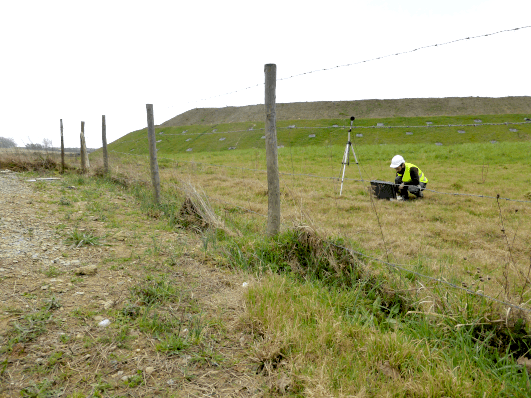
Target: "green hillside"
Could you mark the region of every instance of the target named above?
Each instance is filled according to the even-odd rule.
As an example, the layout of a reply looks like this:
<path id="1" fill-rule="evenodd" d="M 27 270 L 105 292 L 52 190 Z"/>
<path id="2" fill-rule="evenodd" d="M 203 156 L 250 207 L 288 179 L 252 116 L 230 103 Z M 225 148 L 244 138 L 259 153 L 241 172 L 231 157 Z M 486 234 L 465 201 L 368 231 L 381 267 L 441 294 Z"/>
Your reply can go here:
<path id="1" fill-rule="evenodd" d="M 357 118 L 354 122 L 350 140 L 360 145 L 403 144 L 417 144 L 450 145 L 468 143 L 483 143 L 522 142 L 531 141 L 531 122 L 527 120 L 530 115 L 526 114 L 445 116 L 431 117 Z M 161 155 L 183 155 L 204 152 L 243 150 L 254 148 L 265 148 L 265 139 L 264 122 L 239 122 L 221 124 L 156 127 L 157 149 Z M 347 134 L 351 120 L 347 117 L 343 119 L 298 120 L 277 121 L 277 137 L 278 145 L 288 147 L 344 145 L 347 141 Z M 147 128 L 130 133 L 108 145 L 110 151 L 144 155 L 149 153 L 147 133 Z"/>

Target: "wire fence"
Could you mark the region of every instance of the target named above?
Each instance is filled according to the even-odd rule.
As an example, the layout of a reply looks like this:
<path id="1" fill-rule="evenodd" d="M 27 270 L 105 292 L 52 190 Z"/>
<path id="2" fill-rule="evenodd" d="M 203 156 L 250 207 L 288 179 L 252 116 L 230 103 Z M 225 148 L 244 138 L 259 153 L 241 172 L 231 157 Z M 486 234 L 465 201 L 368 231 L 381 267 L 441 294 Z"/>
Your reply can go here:
<path id="1" fill-rule="evenodd" d="M 509 121 L 496 123 L 484 123 L 480 121 L 466 124 L 435 124 L 428 122 L 424 125 L 393 125 L 387 126 L 379 123 L 370 126 L 364 125 L 347 126 L 338 124 L 323 126 L 299 126 L 295 124 L 277 127 L 278 130 L 306 130 L 310 131 L 327 130 L 331 131 L 349 128 L 353 130 L 376 129 L 389 129 L 452 128 L 456 127 L 463 128 L 483 126 L 514 126 L 530 124 L 531 120 L 527 120 L 520 122 Z M 347 251 L 353 255 L 357 255 L 403 272 L 415 275 L 420 278 L 466 292 L 468 294 L 484 298 L 518 310 L 531 312 L 531 309 L 488 295 L 481 291 L 475 291 L 448 281 L 444 278 L 427 275 L 410 268 L 406 265 L 383 260 L 374 256 L 370 256 L 350 248 L 328 241 L 332 245 Z M 404 55 L 428 48 L 442 46 L 464 41 L 530 28 L 531 25 L 481 35 L 473 36 L 420 47 L 360 61 L 322 69 L 318 69 L 277 79 L 277 81 L 283 81 L 306 75 L 342 68 L 379 60 L 394 56 Z M 255 126 L 251 128 L 220 131 L 216 128 L 206 128 L 200 132 L 189 132 L 186 128 L 179 134 L 162 131 L 157 132 L 160 143 L 165 137 L 241 134 L 236 144 L 236 147 L 243 136 L 264 131 L 265 128 Z M 182 160 L 166 157 L 160 157 L 161 160 L 169 160 L 177 165 L 184 164 L 219 168 L 223 170 L 229 170 L 266 174 L 268 170 L 257 168 L 252 168 L 232 165 Z M 339 182 L 340 178 L 310 173 L 295 173 L 292 159 L 292 172 L 279 172 L 281 176 L 290 177 L 293 183 L 305 184 L 304 179 L 317 179 L 334 183 Z M 472 197 L 522 203 L 531 203 L 531 200 L 521 200 L 488 195 L 454 192 L 446 192 L 430 189 L 425 189 L 435 194 Z M 244 212 L 262 217 L 268 216 L 254 210 L 209 194 L 209 199 L 215 202 L 238 209 Z M 233 94 L 264 85 L 260 83 L 226 93 L 190 102 L 198 102 Z M 148 141 L 147 135 L 134 140 L 115 141 L 116 145 L 144 142 Z M 111 152 L 119 156 L 123 155 L 138 156 L 148 160 L 150 156 L 123 152 L 113 150 Z M 370 185 L 371 179 L 362 179 L 346 178 L 344 180 Z M 336 212 L 341 211 L 337 205 L 337 194 L 336 197 Z M 129 149 L 135 151 L 140 147 Z M 385 241 L 382 230 L 382 239 Z"/>

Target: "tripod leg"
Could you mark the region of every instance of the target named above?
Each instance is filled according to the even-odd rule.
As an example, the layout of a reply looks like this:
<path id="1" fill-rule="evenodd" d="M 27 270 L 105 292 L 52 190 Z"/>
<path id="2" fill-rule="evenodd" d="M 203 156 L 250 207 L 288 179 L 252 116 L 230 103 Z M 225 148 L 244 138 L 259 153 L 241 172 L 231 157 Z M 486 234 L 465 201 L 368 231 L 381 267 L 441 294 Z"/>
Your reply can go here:
<path id="1" fill-rule="evenodd" d="M 346 166 L 347 165 L 349 164 L 349 153 L 348 148 L 349 150 L 349 144 L 347 144 L 345 150 L 342 163 L 343 165 L 341 180 L 341 184 L 339 196 L 340 195 L 341 197 L 343 185 L 345 172 Z"/>
<path id="2" fill-rule="evenodd" d="M 351 144 L 350 148 L 353 154 L 356 164 L 358 164 L 358 162 L 357 157 L 355 153 L 352 145 Z"/>
<path id="3" fill-rule="evenodd" d="M 344 177 L 346 165 L 344 162 L 343 167 L 341 182 L 341 186 L 339 195 L 341 196 L 342 192 Z"/>
<path id="4" fill-rule="evenodd" d="M 358 168 L 360 175 L 361 180 L 363 180 L 363 179 L 359 165 L 354 149 L 352 145 L 350 147 L 354 156 L 355 161 L 358 167 Z"/>

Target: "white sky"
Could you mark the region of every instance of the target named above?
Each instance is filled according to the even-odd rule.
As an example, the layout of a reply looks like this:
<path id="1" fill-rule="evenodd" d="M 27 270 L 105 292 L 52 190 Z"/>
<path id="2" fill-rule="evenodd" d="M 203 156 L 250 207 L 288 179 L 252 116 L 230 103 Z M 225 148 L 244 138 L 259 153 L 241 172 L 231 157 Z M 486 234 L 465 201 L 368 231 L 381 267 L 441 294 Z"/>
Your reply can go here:
<path id="1" fill-rule="evenodd" d="M 1 137 L 15 138 L 18 145 L 52 139 L 54 147 L 60 145 L 59 119 L 63 120 L 66 147 L 78 147 L 81 121 L 85 121 L 85 133 L 88 147 L 101 147 L 101 116 L 106 115 L 108 144 L 132 131 L 146 127 L 146 104 L 153 103 L 156 125 L 193 108 L 251 105 L 264 102 L 264 64 L 276 63 L 278 79 L 300 73 L 352 63 L 448 41 L 531 25 L 531 0 L 377 0 L 277 1 L 227 0 L 221 1 L 115 0 L 67 1 L 49 0 L 5 1 L 0 2 Z M 421 50 L 411 53 L 280 81 L 277 85 L 277 103 L 371 99 L 486 96 L 494 97 L 531 95 L 531 28 Z"/>

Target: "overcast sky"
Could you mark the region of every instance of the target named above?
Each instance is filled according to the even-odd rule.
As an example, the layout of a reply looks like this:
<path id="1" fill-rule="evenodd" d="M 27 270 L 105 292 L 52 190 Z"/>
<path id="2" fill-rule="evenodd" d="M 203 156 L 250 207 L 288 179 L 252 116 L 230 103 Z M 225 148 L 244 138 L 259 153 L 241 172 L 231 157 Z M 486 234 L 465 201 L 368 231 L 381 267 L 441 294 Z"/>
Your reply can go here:
<path id="1" fill-rule="evenodd" d="M 153 104 L 156 125 L 193 108 L 251 105 L 264 103 L 264 64 L 276 63 L 278 79 L 311 71 L 349 64 L 445 42 L 531 25 L 531 0 L 384 0 L 312 1 L 272 0 L 260 2 L 250 0 L 180 1 L 93 0 L 89 1 L 26 0 L 0 2 L 1 112 L 0 136 L 15 139 L 18 145 L 51 139 L 55 147 L 60 145 L 60 118 L 64 123 L 65 147 L 79 146 L 80 121 L 85 121 L 85 133 L 88 147 L 101 147 L 101 117 L 106 114 L 108 143 L 132 131 L 146 127 L 146 104 Z M 531 28 L 499 34 L 416 51 L 356 65 L 342 67 L 279 81 L 277 85 L 277 103 L 374 99 L 484 96 L 488 97 L 529 96 L 531 87 Z"/>

